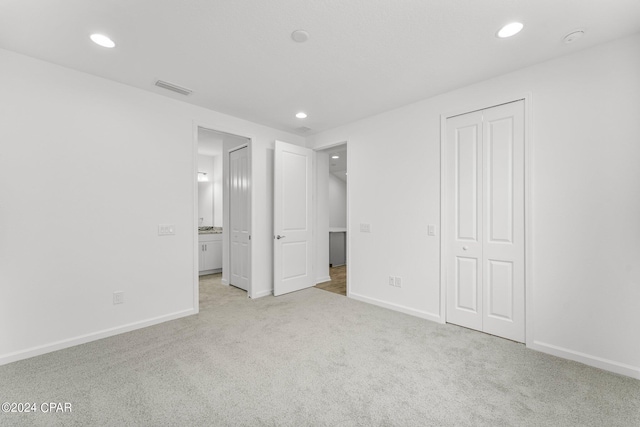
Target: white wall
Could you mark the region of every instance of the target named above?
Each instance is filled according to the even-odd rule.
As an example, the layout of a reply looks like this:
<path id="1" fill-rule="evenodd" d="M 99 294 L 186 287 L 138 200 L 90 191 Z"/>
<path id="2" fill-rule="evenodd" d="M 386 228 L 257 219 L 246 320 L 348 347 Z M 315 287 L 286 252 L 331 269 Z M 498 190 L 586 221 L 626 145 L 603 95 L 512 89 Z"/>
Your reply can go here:
<path id="1" fill-rule="evenodd" d="M 329 194 L 329 209 L 330 213 L 329 218 L 329 228 L 346 228 L 347 204 L 347 193 L 346 182 L 338 178 L 334 175 L 330 173 L 329 176 L 328 188 Z"/>
<path id="2" fill-rule="evenodd" d="M 527 343 L 530 347 L 640 378 L 640 341 L 637 328 L 640 323 L 640 106 L 640 38 L 639 34 L 451 92 L 320 134 L 309 139 L 308 144 L 316 149 L 348 139 L 350 150 L 349 172 L 351 229 L 350 288 L 355 297 L 443 322 L 440 301 L 439 264 L 439 237 L 427 237 L 427 224 L 440 224 L 440 114 L 492 105 L 497 101 L 532 93 L 530 129 L 532 242 L 530 294 Z M 403 277 L 403 288 L 388 287 L 385 279 L 391 274 Z M 372 223 L 371 234 L 357 232 L 362 222 Z"/>
<path id="3" fill-rule="evenodd" d="M 1 74 L 0 85 L 0 309 L 0 364 L 40 353 L 197 312 L 197 296 L 193 286 L 197 277 L 196 239 L 195 130 L 198 125 L 253 138 L 254 170 L 258 177 L 266 174 L 268 149 L 276 138 L 303 146 L 303 138 L 144 91 L 0 49 Z M 253 247 L 260 253 L 269 253 L 272 247 L 269 206 L 266 199 L 271 182 L 258 180 L 254 184 L 254 224 Z M 251 272 L 258 282 L 272 283 L 271 265 L 259 256 Z M 157 237 L 157 226 L 166 223 L 175 224 L 175 236 Z M 125 304 L 113 306 L 112 292 L 125 291 Z"/>
<path id="4" fill-rule="evenodd" d="M 206 155 L 198 154 L 198 172 L 206 173 L 207 181 L 198 181 L 198 217 L 203 219 L 202 220 L 201 226 L 214 226 L 214 157 Z"/>
<path id="5" fill-rule="evenodd" d="M 217 227 L 223 227 L 223 213 L 224 209 L 223 202 L 223 159 L 221 154 L 217 156 L 213 156 L 213 175 L 212 179 L 213 187 L 213 225 Z"/>

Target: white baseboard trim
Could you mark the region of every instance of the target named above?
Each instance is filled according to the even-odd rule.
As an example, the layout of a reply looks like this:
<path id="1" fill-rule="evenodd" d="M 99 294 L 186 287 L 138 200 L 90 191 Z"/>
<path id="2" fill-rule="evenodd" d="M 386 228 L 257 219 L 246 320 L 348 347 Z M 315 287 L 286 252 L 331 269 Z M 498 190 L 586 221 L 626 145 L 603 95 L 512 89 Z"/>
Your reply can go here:
<path id="1" fill-rule="evenodd" d="M 124 333 L 173 320 L 195 314 L 197 314 L 197 310 L 191 309 L 180 311 L 165 315 L 104 330 L 50 343 L 11 353 L 0 355 L 0 366 L 3 365 L 71 347 L 93 341 Z"/>
<path id="2" fill-rule="evenodd" d="M 640 367 L 633 366 L 579 352 L 550 344 L 545 343 L 534 340 L 533 344 L 529 348 L 548 354 L 582 363 L 594 367 L 630 377 L 636 379 L 640 379 Z"/>
<path id="3" fill-rule="evenodd" d="M 205 270 L 199 271 L 199 276 L 214 274 L 217 274 L 222 272 L 222 270 L 220 267 L 219 269 Z"/>
<path id="4" fill-rule="evenodd" d="M 315 283 L 317 286 L 317 284 L 326 282 L 331 281 L 331 280 L 330 276 L 328 276 L 321 278 L 317 278 Z"/>
<path id="5" fill-rule="evenodd" d="M 435 322 L 442 323 L 440 316 L 435 314 L 424 311 L 418 310 L 404 306 L 387 302 L 372 298 L 361 295 L 351 292 L 349 292 L 348 297 L 367 303 L 371 304 L 392 310 L 400 312 Z"/>
<path id="6" fill-rule="evenodd" d="M 273 291 L 271 290 L 262 290 L 264 291 L 257 292 L 254 294 L 253 294 L 251 298 L 254 299 L 260 298 L 262 297 L 269 296 L 273 294 Z"/>

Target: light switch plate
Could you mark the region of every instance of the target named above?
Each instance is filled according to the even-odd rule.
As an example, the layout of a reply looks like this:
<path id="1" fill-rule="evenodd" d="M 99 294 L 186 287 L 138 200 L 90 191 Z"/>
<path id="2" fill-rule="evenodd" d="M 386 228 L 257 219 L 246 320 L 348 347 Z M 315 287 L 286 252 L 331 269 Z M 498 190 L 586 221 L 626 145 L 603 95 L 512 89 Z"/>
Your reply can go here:
<path id="1" fill-rule="evenodd" d="M 429 224 L 428 227 L 428 235 L 431 236 L 435 236 L 435 225 L 431 224 Z"/>
<path id="2" fill-rule="evenodd" d="M 159 224 L 158 227 L 158 235 L 160 236 L 175 235 L 175 226 L 172 224 Z"/>

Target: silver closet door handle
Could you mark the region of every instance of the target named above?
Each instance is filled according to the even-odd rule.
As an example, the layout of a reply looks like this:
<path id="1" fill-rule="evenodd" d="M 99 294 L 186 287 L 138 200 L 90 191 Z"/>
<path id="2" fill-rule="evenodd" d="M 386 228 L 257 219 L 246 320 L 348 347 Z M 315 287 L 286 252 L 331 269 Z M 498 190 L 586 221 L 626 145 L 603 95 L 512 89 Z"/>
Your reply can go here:
<path id="1" fill-rule="evenodd" d="M 467 249 L 468 251 L 468 246 L 463 246 L 462 249 L 466 251 Z"/>
<path id="2" fill-rule="evenodd" d="M 277 235 L 276 239 L 277 238 L 279 240 L 286 237 L 286 236 Z"/>

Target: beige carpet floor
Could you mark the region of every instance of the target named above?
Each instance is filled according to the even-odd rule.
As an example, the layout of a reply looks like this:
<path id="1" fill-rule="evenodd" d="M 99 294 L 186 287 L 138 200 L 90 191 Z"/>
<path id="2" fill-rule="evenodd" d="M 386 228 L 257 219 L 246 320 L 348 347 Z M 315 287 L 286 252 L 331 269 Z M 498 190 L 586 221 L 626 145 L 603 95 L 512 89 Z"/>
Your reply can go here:
<path id="1" fill-rule="evenodd" d="M 210 276 L 201 281 L 201 310 L 200 314 L 0 367 L 0 402 L 71 402 L 74 411 L 64 414 L 22 414 L 0 413 L 0 425 L 155 426 L 397 426 L 640 426 L 640 381 L 526 349 L 523 345 L 451 325 L 440 325 L 313 288 L 275 298 L 247 299 L 244 291 L 219 284 L 219 276 Z"/>

